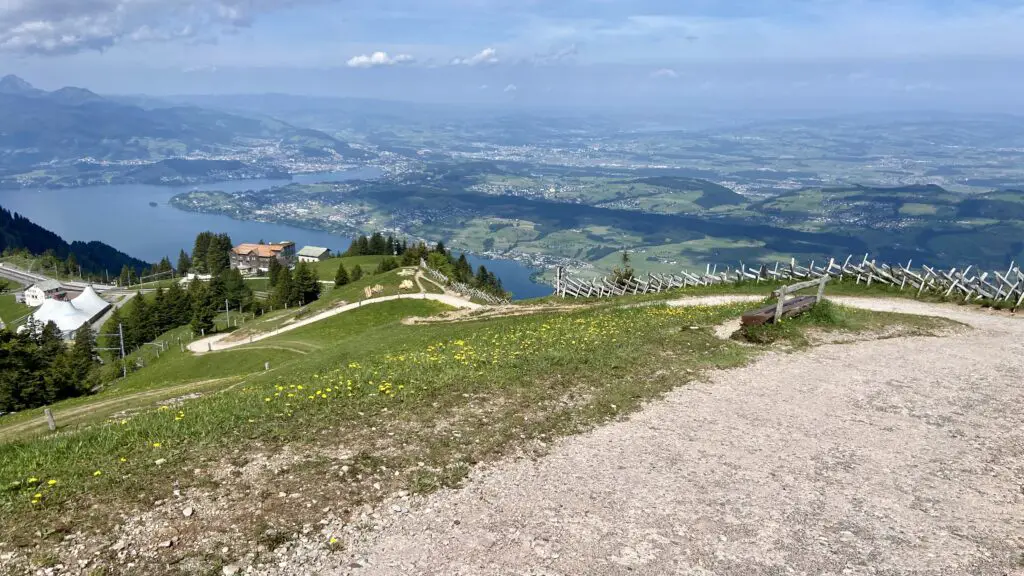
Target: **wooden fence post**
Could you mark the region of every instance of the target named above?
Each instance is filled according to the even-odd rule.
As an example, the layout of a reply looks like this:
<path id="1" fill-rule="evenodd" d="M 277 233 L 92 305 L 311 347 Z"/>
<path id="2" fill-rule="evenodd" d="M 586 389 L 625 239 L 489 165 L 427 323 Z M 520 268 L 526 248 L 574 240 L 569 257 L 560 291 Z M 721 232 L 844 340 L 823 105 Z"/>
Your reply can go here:
<path id="1" fill-rule="evenodd" d="M 776 306 L 775 314 L 773 319 L 773 323 L 777 323 L 781 321 L 785 299 L 787 294 L 784 286 L 779 292 L 778 300 Z"/>
<path id="2" fill-rule="evenodd" d="M 270 362 L 265 362 L 265 367 L 264 365 L 265 371 L 269 371 L 270 367 Z"/>
<path id="3" fill-rule="evenodd" d="M 827 275 L 821 277 L 816 297 L 815 304 L 820 303 L 823 297 L 825 289 L 825 286 L 829 277 Z"/>
<path id="4" fill-rule="evenodd" d="M 46 417 L 48 427 L 51 432 L 56 430 L 56 425 L 54 417 L 50 409 L 46 408 L 44 411 L 45 419 Z"/>

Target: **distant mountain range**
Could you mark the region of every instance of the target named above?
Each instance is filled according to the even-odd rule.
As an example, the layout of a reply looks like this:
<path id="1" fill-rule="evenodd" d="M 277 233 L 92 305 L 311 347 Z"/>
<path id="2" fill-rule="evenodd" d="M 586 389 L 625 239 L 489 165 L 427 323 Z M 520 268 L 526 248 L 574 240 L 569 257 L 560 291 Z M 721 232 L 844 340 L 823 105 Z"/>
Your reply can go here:
<path id="1" fill-rule="evenodd" d="M 158 160 L 197 151 L 215 154 L 252 150 L 258 147 L 276 146 L 275 153 L 286 158 L 305 157 L 333 157 L 335 153 L 345 160 L 364 159 L 367 154 L 323 132 L 301 128 L 271 119 L 255 119 L 194 106 L 169 104 L 165 107 L 139 107 L 118 99 L 103 97 L 83 88 L 67 87 L 50 92 L 38 89 L 22 79 L 11 75 L 0 79 L 0 170 L 9 174 L 46 163 L 59 163 L 88 157 L 100 160 Z"/>

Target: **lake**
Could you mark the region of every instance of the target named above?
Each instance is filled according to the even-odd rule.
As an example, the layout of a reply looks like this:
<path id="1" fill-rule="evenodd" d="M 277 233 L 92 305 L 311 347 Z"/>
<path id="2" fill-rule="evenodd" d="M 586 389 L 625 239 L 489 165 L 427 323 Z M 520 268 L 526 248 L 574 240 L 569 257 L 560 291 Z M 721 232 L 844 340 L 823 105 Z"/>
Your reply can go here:
<path id="1" fill-rule="evenodd" d="M 175 264 L 180 249 L 190 251 L 196 234 L 207 230 L 229 234 L 235 243 L 263 240 L 270 242 L 289 240 L 301 247 L 305 245 L 323 246 L 335 251 L 347 249 L 351 241 L 349 237 L 287 225 L 239 220 L 221 215 L 186 212 L 169 206 L 168 202 L 174 195 L 192 190 L 220 190 L 230 192 L 266 189 L 293 183 L 310 183 L 377 178 L 381 172 L 373 167 L 343 172 L 295 175 L 292 180 L 235 180 L 191 186 L 174 187 L 147 185 L 109 185 L 50 190 L 0 190 L 0 206 L 20 214 L 69 241 L 101 241 L 137 258 L 155 263 L 166 255 Z M 545 296 L 552 292 L 552 287 L 530 281 L 532 270 L 514 261 L 467 257 L 475 268 L 482 264 L 499 276 L 505 287 L 518 299 Z"/>

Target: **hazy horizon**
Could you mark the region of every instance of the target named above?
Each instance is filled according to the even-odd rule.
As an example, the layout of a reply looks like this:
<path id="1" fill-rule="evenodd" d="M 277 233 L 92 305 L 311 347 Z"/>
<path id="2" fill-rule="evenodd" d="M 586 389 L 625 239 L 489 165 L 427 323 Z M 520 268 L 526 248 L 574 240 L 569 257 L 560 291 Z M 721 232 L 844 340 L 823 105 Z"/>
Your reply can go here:
<path id="1" fill-rule="evenodd" d="M 0 9 L 0 74 L 13 73 L 48 91 L 71 84 L 101 93 L 154 95 L 278 93 L 436 103 L 503 105 L 513 109 L 552 106 L 627 110 L 631 108 L 782 111 L 804 110 L 811 114 L 914 110 L 1020 113 L 1024 107 L 1016 96 L 1024 86 L 1018 72 L 1024 63 L 1024 7 L 1001 0 L 966 3 L 953 0 L 855 0 L 821 1 L 775 0 L 725 7 L 705 0 L 568 0 L 557 5 L 539 0 L 474 0 L 388 1 L 370 6 L 354 6 L 330 0 L 81 0 L 12 0 Z"/>

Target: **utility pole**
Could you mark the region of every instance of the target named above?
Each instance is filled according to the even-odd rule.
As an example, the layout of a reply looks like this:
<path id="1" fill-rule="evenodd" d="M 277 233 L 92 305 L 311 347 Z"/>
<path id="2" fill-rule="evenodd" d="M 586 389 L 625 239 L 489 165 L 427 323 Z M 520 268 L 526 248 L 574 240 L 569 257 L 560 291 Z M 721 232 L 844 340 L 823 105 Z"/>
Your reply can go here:
<path id="1" fill-rule="evenodd" d="M 230 328 L 230 308 L 228 299 L 225 299 L 225 305 L 227 317 L 227 327 Z"/>
<path id="2" fill-rule="evenodd" d="M 120 352 L 122 361 L 123 377 L 126 378 L 127 374 L 124 343 L 123 328 L 123 324 L 119 323 L 118 329 L 119 333 L 120 347 Z"/>

